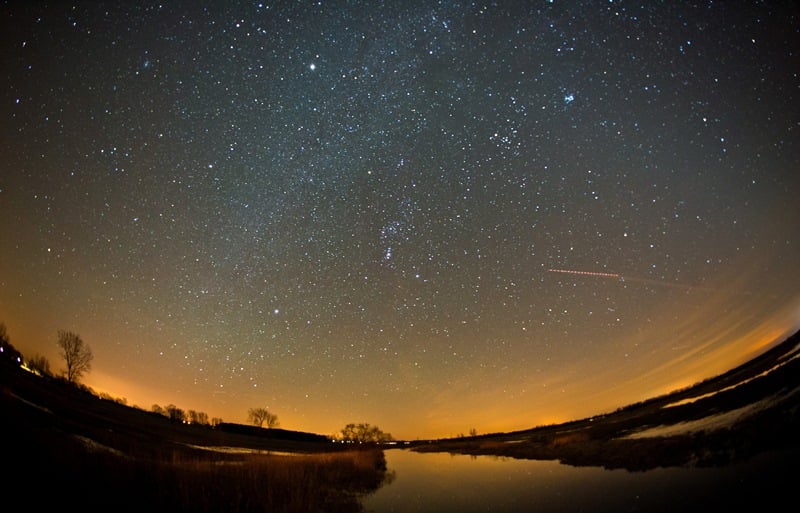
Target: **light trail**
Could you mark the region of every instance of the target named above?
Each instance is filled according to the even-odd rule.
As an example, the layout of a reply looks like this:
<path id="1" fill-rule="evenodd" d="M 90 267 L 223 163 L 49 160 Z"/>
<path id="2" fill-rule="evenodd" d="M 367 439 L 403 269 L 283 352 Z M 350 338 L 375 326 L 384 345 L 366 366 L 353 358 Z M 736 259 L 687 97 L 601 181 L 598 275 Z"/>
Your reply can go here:
<path id="1" fill-rule="evenodd" d="M 547 272 L 562 273 L 580 275 L 592 276 L 612 278 L 618 279 L 622 279 L 622 275 L 615 273 L 598 272 L 562 269 L 556 269 L 550 268 Z"/>
<path id="2" fill-rule="evenodd" d="M 702 289 L 703 287 L 672 282 L 664 280 L 651 279 L 633 276 L 622 275 L 618 273 L 601 272 L 564 269 L 548 268 L 547 272 L 596 277 L 617 279 L 622 282 L 634 282 L 644 284 L 654 285 L 677 288 L 687 290 L 698 289 Z"/>

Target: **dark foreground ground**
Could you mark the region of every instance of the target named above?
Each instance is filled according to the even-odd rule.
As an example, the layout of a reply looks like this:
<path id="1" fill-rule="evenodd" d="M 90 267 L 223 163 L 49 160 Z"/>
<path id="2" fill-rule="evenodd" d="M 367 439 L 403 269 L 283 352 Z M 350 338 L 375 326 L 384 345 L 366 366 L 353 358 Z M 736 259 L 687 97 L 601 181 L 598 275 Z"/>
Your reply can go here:
<path id="1" fill-rule="evenodd" d="M 14 511 L 151 512 L 356 512 L 361 511 L 360 496 L 378 488 L 387 476 L 384 453 L 377 446 L 353 451 L 318 435 L 280 430 L 257 430 L 240 425 L 240 432 L 171 422 L 165 417 L 106 400 L 54 379 L 41 378 L 3 361 L 0 365 L 0 451 L 3 470 L 0 486 L 3 496 L 0 508 L 15 504 Z"/>
<path id="2" fill-rule="evenodd" d="M 0 362 L 0 440 L 3 504 L 22 504 L 14 510 L 47 511 L 58 509 L 94 511 L 246 512 L 253 511 L 296 512 L 362 512 L 359 497 L 380 487 L 391 475 L 380 447 L 351 451 L 318 435 L 277 430 L 226 430 L 173 423 L 161 416 L 102 399 L 57 380 L 40 378 L 6 362 Z M 780 479 L 788 483 L 798 477 L 793 460 L 800 454 L 800 336 L 796 335 L 764 355 L 724 375 L 679 392 L 631 406 L 603 416 L 516 432 L 399 445 L 414 450 L 552 460 L 575 466 L 594 466 L 635 471 L 678 466 L 703 467 L 724 466 L 772 455 L 781 455 Z M 237 448 L 237 451 L 215 451 L 208 448 Z"/>
<path id="3" fill-rule="evenodd" d="M 780 345 L 750 362 L 723 375 L 678 392 L 627 407 L 610 414 L 563 424 L 516 432 L 413 443 L 413 450 L 560 461 L 573 466 L 600 466 L 609 469 L 646 470 L 662 467 L 687 466 L 705 467 L 722 466 L 744 462 L 765 453 L 800 454 L 800 334 L 795 334 Z"/>

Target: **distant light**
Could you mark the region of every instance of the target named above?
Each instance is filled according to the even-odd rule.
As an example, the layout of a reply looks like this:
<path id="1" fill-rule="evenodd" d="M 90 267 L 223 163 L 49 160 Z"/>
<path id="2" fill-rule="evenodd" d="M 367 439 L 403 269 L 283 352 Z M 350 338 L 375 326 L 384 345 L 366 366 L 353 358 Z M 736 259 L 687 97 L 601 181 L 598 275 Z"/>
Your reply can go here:
<path id="1" fill-rule="evenodd" d="M 312 63 L 309 65 L 309 69 L 312 71 L 316 70 L 316 64 Z"/>

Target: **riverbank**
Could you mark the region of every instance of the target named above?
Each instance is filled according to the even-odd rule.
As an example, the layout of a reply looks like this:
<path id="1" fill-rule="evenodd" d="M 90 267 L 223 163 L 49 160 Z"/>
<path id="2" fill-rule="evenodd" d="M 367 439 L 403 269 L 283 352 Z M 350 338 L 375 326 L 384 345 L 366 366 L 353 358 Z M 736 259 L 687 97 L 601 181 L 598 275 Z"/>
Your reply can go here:
<path id="1" fill-rule="evenodd" d="M 488 455 L 527 459 L 554 460 L 577 466 L 599 466 L 611 469 L 646 470 L 661 467 L 688 466 L 704 467 L 728 465 L 745 461 L 768 451 L 797 450 L 800 446 L 797 434 L 800 430 L 800 359 L 798 355 L 800 337 L 795 335 L 759 358 L 723 375 L 678 392 L 624 408 L 610 414 L 553 426 L 545 426 L 524 431 L 411 443 L 412 450 L 423 452 L 447 452 L 455 454 Z"/>

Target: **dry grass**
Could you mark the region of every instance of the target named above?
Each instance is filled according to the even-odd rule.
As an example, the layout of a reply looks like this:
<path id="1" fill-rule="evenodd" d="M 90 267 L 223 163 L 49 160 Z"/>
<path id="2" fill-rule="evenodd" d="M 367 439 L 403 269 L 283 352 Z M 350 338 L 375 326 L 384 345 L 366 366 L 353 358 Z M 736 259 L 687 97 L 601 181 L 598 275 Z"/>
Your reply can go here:
<path id="1" fill-rule="evenodd" d="M 378 446 L 357 449 L 327 442 L 301 443 L 221 433 L 209 428 L 195 429 L 172 425 L 168 421 L 128 408 L 103 402 L 30 376 L 17 369 L 0 367 L 0 451 L 4 473 L 0 486 L 9 504 L 22 503 L 32 511 L 77 510 L 85 512 L 115 512 L 169 511 L 174 513 L 313 512 L 348 513 L 361 511 L 360 496 L 377 489 L 387 475 L 385 456 Z M 213 446 L 236 447 L 235 451 L 208 450 Z"/>
<path id="2" fill-rule="evenodd" d="M 160 467 L 161 493 L 175 501 L 177 510 L 198 512 L 227 511 L 272 511 L 295 512 L 322 511 L 358 511 L 360 507 L 358 500 L 359 495 L 376 489 L 381 485 L 386 468 L 383 452 L 376 449 L 329 453 L 288 455 L 249 455 L 240 460 L 194 459 L 174 462 Z"/>
<path id="3" fill-rule="evenodd" d="M 26 459 L 10 458 L 3 463 L 16 470 L 11 482 L 16 491 L 22 491 L 45 509 L 73 505 L 84 511 L 161 511 L 202 513 L 221 512 L 361 512 L 359 496 L 379 488 L 386 474 L 386 462 L 383 452 L 377 448 L 339 452 L 287 455 L 255 454 L 228 454 L 205 451 L 189 451 L 182 449 L 153 458 L 149 448 L 140 454 L 121 454 L 116 450 L 72 437 L 68 440 L 54 435 L 26 454 Z M 47 490 L 47 495 L 36 495 L 39 490 Z"/>

